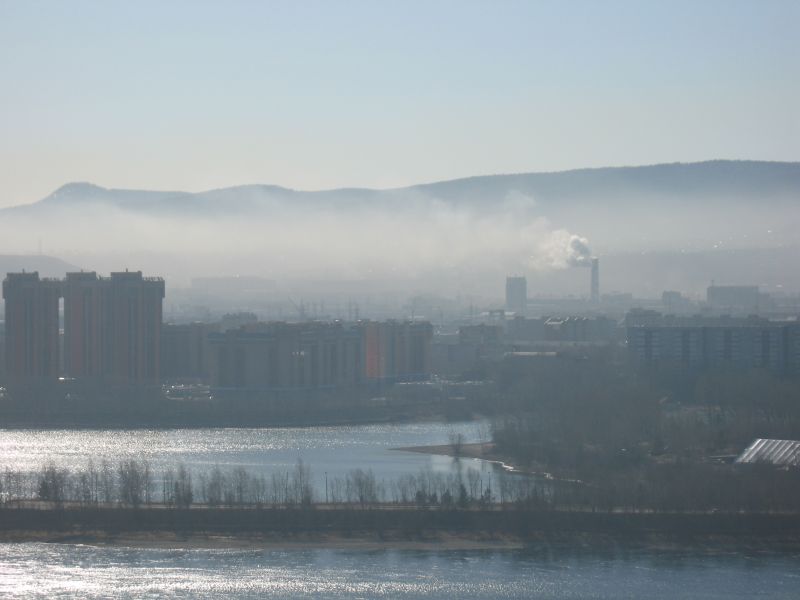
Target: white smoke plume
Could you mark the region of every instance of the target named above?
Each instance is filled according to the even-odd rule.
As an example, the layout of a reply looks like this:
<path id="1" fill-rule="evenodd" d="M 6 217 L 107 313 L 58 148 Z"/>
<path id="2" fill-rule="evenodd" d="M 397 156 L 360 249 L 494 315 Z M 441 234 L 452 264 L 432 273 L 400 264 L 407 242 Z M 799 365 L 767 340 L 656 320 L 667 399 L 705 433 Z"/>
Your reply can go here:
<path id="1" fill-rule="evenodd" d="M 572 267 L 591 266 L 591 253 L 587 239 L 571 233 L 564 229 L 558 229 L 547 232 L 537 238 L 536 248 L 529 261 L 530 268 L 536 271 L 562 269 Z"/>

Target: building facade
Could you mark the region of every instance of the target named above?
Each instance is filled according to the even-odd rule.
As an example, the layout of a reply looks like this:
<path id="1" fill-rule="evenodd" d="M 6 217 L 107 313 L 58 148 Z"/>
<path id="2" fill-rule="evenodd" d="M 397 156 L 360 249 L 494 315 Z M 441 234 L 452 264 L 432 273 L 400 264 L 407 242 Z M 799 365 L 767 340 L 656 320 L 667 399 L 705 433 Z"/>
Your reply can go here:
<path id="1" fill-rule="evenodd" d="M 64 280 L 40 279 L 37 273 L 9 273 L 3 283 L 6 324 L 6 366 L 7 378 L 11 384 L 44 381 L 56 382 L 61 372 L 69 378 L 85 384 L 112 386 L 154 385 L 159 383 L 159 363 L 162 304 L 165 292 L 164 281 L 159 278 L 146 278 L 139 272 L 124 271 L 103 278 L 92 272 L 68 273 Z M 63 364 L 59 348 L 59 302 L 63 295 L 64 303 Z"/>
<path id="2" fill-rule="evenodd" d="M 208 340 L 209 334 L 219 331 L 219 325 L 199 322 L 184 324 L 163 324 L 161 334 L 161 366 L 160 371 L 162 379 L 169 380 L 184 380 L 205 381 L 209 380 L 211 355 Z"/>
<path id="3" fill-rule="evenodd" d="M 779 373 L 800 374 L 800 324 L 795 321 L 773 321 L 758 317 L 739 318 L 725 317 L 665 317 L 649 314 L 647 320 L 633 319 L 627 328 L 628 350 L 632 361 L 637 364 L 660 365 L 673 365 L 691 369 L 710 368 L 763 368 Z"/>
<path id="4" fill-rule="evenodd" d="M 208 334 L 211 363 L 211 384 L 216 390 L 258 393 L 280 393 L 313 390 L 333 390 L 350 388 L 375 382 L 422 379 L 430 374 L 430 345 L 432 326 L 428 323 L 413 323 L 389 321 L 346 324 L 335 322 L 285 323 L 281 322 L 249 324 L 234 330 Z"/>
<path id="5" fill-rule="evenodd" d="M 61 293 L 61 281 L 40 278 L 38 272 L 24 273 L 9 273 L 3 282 L 2 291 L 5 304 L 5 362 L 6 380 L 11 385 L 31 385 L 55 383 L 59 376 L 60 367 L 59 354 L 59 301 Z"/>

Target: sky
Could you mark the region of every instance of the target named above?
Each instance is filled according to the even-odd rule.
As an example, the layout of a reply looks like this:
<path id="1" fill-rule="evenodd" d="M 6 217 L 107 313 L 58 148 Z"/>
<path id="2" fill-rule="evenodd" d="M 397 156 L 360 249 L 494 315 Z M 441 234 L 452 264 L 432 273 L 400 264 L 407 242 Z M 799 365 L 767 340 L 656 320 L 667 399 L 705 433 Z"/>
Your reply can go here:
<path id="1" fill-rule="evenodd" d="M 800 161 L 800 2 L 794 1 L 496 1 L 319 1 L 71 1 L 0 0 L 0 206 L 34 202 L 69 181 L 89 181 L 106 187 L 197 191 L 250 183 L 266 183 L 307 190 L 346 187 L 394 187 L 474 175 L 727 158 Z"/>

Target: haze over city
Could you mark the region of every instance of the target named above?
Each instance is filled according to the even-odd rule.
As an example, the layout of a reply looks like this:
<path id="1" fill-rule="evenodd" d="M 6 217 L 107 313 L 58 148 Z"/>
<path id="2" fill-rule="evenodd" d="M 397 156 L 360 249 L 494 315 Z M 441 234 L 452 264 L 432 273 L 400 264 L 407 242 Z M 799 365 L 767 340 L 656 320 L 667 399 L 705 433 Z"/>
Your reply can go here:
<path id="1" fill-rule="evenodd" d="M 0 597 L 125 597 L 672 598 L 795 598 L 800 555 L 800 180 L 800 3 L 788 0 L 566 1 L 192 1 L 0 0 Z"/>

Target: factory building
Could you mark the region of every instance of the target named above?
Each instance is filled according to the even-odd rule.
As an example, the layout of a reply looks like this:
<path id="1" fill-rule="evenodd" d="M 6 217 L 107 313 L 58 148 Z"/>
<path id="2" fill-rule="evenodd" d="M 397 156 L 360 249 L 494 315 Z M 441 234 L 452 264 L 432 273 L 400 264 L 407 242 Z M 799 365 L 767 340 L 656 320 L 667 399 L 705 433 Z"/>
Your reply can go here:
<path id="1" fill-rule="evenodd" d="M 593 317 L 569 316 L 567 317 L 550 317 L 530 318 L 516 317 L 506 322 L 506 338 L 509 343 L 557 342 L 562 343 L 585 342 L 598 342 L 609 343 L 617 340 L 617 323 L 613 320 L 603 316 Z"/>
<path id="2" fill-rule="evenodd" d="M 724 286 L 712 285 L 707 288 L 707 303 L 713 308 L 719 311 L 734 313 L 758 313 L 761 297 L 758 286 Z"/>

